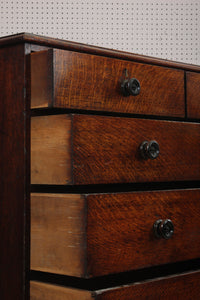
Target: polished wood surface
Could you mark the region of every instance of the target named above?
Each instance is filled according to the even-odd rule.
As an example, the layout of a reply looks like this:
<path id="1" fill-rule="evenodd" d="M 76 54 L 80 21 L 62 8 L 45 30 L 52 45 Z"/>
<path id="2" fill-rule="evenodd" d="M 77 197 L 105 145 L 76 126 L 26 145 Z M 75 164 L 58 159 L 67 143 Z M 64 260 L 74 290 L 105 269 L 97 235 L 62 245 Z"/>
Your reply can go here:
<path id="1" fill-rule="evenodd" d="M 27 278 L 29 249 L 28 232 L 29 228 L 28 219 L 29 196 L 27 193 L 27 183 L 29 179 L 27 167 L 29 154 L 29 126 L 27 120 L 27 116 L 26 109 L 28 105 L 28 101 L 25 94 L 25 76 L 24 72 L 25 66 L 25 45 L 11 46 L 0 49 L 0 117 L 0 143 L 1 147 L 0 162 L 1 177 L 0 182 L 0 263 L 0 299 L 5 300 L 13 300 L 11 299 L 22 300 L 27 299 L 27 288 L 28 276 Z"/>
<path id="2" fill-rule="evenodd" d="M 38 184 L 72 184 L 72 174 L 71 167 L 72 169 L 71 152 L 71 115 L 53 115 L 51 116 L 47 116 L 35 117 L 31 118 L 31 183 Z"/>
<path id="3" fill-rule="evenodd" d="M 121 193 L 117 194 L 93 194 L 83 196 L 79 195 L 53 194 L 32 194 L 31 201 L 31 268 L 36 270 L 81 277 L 91 277 L 127 271 L 162 264 L 171 263 L 184 260 L 198 258 L 200 249 L 200 201 L 200 190 L 179 190 L 177 191 L 149 192 Z M 159 219 L 171 219 L 174 225 L 174 234 L 170 240 L 158 239 L 154 236 L 153 227 L 154 222 Z M 177 248 L 179 253 L 177 257 Z"/>
<path id="4" fill-rule="evenodd" d="M 169 181 L 180 180 L 200 180 L 200 124 L 194 123 L 149 120 L 126 118 L 80 115 L 56 115 L 54 116 L 44 116 L 32 118 L 31 161 L 31 184 L 91 184 L 114 183 L 143 182 Z M 160 155 L 154 160 L 144 160 L 141 156 L 139 150 L 141 143 L 146 140 L 155 140 L 159 143 L 160 149 Z M 71 127 L 73 132 L 73 140 L 71 133 Z M 73 166 L 71 166 L 71 160 L 73 160 Z"/>
<path id="5" fill-rule="evenodd" d="M 199 119 L 200 117 L 200 73 L 188 72 L 186 73 L 187 83 L 187 109 L 188 117 L 191 118 Z"/>
<path id="6" fill-rule="evenodd" d="M 164 121 L 148 120 L 125 118 L 74 115 L 73 120 L 73 145 L 74 171 L 74 183 L 79 184 L 112 183 L 145 182 L 187 180 L 200 180 L 200 124 Z M 141 158 L 139 150 L 141 143 L 146 140 L 156 140 L 160 147 L 160 155 L 154 160 L 145 160 Z"/>
<path id="7" fill-rule="evenodd" d="M 199 257 L 200 245 L 200 232 L 199 228 L 200 224 L 200 204 L 199 200 L 200 196 L 200 191 L 185 191 L 144 192 L 95 195 L 89 195 L 87 198 L 88 205 L 87 209 L 88 213 L 87 225 L 88 231 L 87 239 L 88 253 L 88 272 L 90 275 L 97 276 L 110 273 L 115 273 L 156 265 L 176 262 Z M 158 239 L 154 236 L 153 229 L 153 223 L 159 219 L 171 219 L 174 225 L 174 234 L 171 239 L 167 240 L 163 239 Z"/>
<path id="8" fill-rule="evenodd" d="M 76 289 L 59 286 L 40 282 L 35 281 L 31 281 L 30 286 L 30 300 L 90 300 L 94 299 L 92 293 L 93 292 Z"/>
<path id="9" fill-rule="evenodd" d="M 31 269 L 47 272 L 61 274 L 66 274 L 72 276 L 76 276 L 83 277 L 85 272 L 84 268 L 86 261 L 86 209 L 84 196 L 71 194 L 43 194 L 39 193 L 31 195 Z"/>
<path id="10" fill-rule="evenodd" d="M 47 65 L 43 70 L 34 68 L 33 70 L 34 74 L 32 80 L 36 90 L 36 97 L 32 96 L 32 107 L 49 106 L 47 101 L 42 98 L 42 94 L 47 88 L 47 95 L 49 85 L 44 80 L 44 85 L 40 86 L 42 82 L 40 78 L 45 77 L 47 66 L 53 64 L 52 83 L 52 103 L 53 107 L 58 107 L 76 109 L 108 111 L 143 114 L 183 117 L 185 113 L 184 92 L 184 73 L 183 71 L 149 65 L 141 64 L 92 55 L 60 50 L 48 50 L 46 55 L 50 61 L 45 60 Z M 126 77 L 131 78 L 133 77 L 139 80 L 141 87 L 141 91 L 139 95 L 126 97 L 122 95 L 121 84 Z M 31 60 L 36 61 L 35 56 L 39 58 L 39 53 L 31 53 Z M 39 93 L 38 86 L 41 90 L 41 102 L 38 102 L 37 92 Z M 127 70 L 127 74 L 125 76 L 125 70 Z M 34 62 L 30 63 L 34 66 Z"/>
<path id="11" fill-rule="evenodd" d="M 198 300 L 200 296 L 200 272 L 192 272 L 190 273 L 182 274 L 165 278 L 162 278 L 150 281 L 142 282 L 135 283 L 130 285 L 113 288 L 97 291 L 87 291 L 64 287 L 50 284 L 31 281 L 31 300 L 88 300 L 92 299 L 99 300 L 118 300 L 149 299 L 158 300 L 162 299 L 166 300 L 173 299 L 184 299 L 189 300 L 191 299 Z"/>
<path id="12" fill-rule="evenodd" d="M 184 64 L 140 55 L 23 33 L 8 37 L 0 38 L 0 92 L 1 97 L 0 132 L 1 155 L 0 162 L 1 171 L 0 190 L 0 299 L 13 300 L 29 300 L 29 278 L 57 283 L 61 278 L 69 287 L 72 280 L 74 286 L 78 287 L 80 282 L 86 282 L 89 290 L 91 282 L 100 287 L 102 278 L 95 274 L 106 274 L 103 278 L 109 288 L 92 292 L 62 287 L 62 292 L 58 285 L 48 290 L 49 285 L 43 290 L 42 282 L 37 282 L 36 286 L 31 285 L 31 294 L 38 299 L 105 299 L 131 299 L 135 298 L 164 299 L 174 298 L 199 299 L 199 272 L 178 277 L 164 278 L 157 281 L 145 282 L 130 285 L 131 278 L 123 270 L 141 269 L 130 273 L 140 273 L 140 279 L 147 278 L 142 266 L 147 266 L 182 260 L 175 264 L 179 273 L 187 264 L 187 270 L 191 271 L 194 265 L 189 259 L 199 258 L 199 190 L 184 190 L 187 185 L 196 189 L 199 185 L 199 124 L 194 123 L 199 117 L 199 80 L 200 66 Z M 92 85 L 102 79 L 92 69 L 83 76 L 82 72 L 89 71 L 77 58 L 88 56 L 96 57 L 100 65 L 97 69 L 103 70 L 101 62 L 108 62 L 102 74 L 104 79 L 103 86 L 107 84 L 110 77 L 115 78 L 111 72 L 111 67 L 115 68 L 115 60 L 122 66 L 126 63 L 139 73 L 137 66 L 142 65 L 146 75 L 156 77 L 151 86 L 148 79 L 141 78 L 143 92 L 144 83 L 151 87 L 157 85 L 160 104 L 153 93 L 155 107 L 146 98 L 149 94 L 143 94 L 140 107 L 131 113 L 141 115 L 144 119 L 134 119 L 130 114 L 130 100 L 122 106 L 118 101 L 118 112 L 129 113 L 129 118 L 118 113 L 118 117 L 84 116 L 85 110 L 90 110 L 89 114 L 94 114 L 111 115 L 116 106 L 113 99 L 113 106 L 108 114 L 101 103 L 97 103 L 97 108 L 80 105 L 82 116 L 65 115 L 52 116 L 56 114 L 71 112 L 65 108 L 52 108 L 53 81 L 63 81 L 53 76 L 53 60 L 47 56 L 59 50 L 73 53 L 71 62 L 80 70 L 70 70 L 71 74 L 79 75 L 83 82 L 91 72 L 91 90 L 95 88 L 95 98 L 99 88 Z M 152 213 L 156 218 L 162 215 L 173 218 L 175 229 L 173 237 L 169 240 L 156 240 L 155 254 L 152 250 L 144 256 L 152 240 L 152 226 L 149 232 L 140 230 L 146 227 L 141 220 L 136 221 L 139 215 L 143 216 L 145 224 L 149 226 Z M 30 188 L 35 191 L 35 201 L 34 232 L 41 235 L 44 240 L 38 243 L 37 239 L 32 238 L 38 249 L 43 248 L 46 257 L 40 257 L 37 271 L 30 272 L 29 267 L 29 209 Z M 160 156 L 154 161 L 143 161 L 139 158 L 137 144 L 139 137 L 151 140 L 153 134 L 160 144 Z M 31 112 L 35 123 L 38 115 L 42 115 L 38 125 L 34 124 L 35 137 L 32 133 L 36 152 L 32 157 L 34 163 L 30 166 L 29 155 L 30 145 L 29 102 L 31 97 L 38 99 L 37 108 Z M 106 183 L 126 183 L 148 181 L 148 188 L 181 188 L 181 190 L 149 192 L 142 192 L 144 185 L 110 185 Z M 174 98 L 168 100 L 170 115 L 161 109 L 164 100 L 166 105 L 167 95 L 163 94 L 158 82 L 165 82 L 161 68 L 169 79 L 164 85 Z M 152 277 L 163 276 L 162 271 L 167 265 L 147 269 Z M 29 172 L 34 164 L 33 170 L 36 186 L 30 186 Z M 184 106 L 182 101 L 180 80 L 184 72 Z M 69 266 L 70 277 L 63 275 L 62 262 Z M 141 188 L 140 192 L 122 193 L 128 187 Z M 74 86 L 79 98 L 77 86 L 81 82 L 77 80 L 77 84 L 73 81 L 69 88 Z M 115 189 L 122 192 L 118 194 L 102 194 Z M 173 274 L 174 264 L 170 264 L 167 273 Z M 42 263 L 46 264 L 45 272 L 38 272 Z M 54 216 L 54 229 L 47 223 Z M 169 119 L 172 121 L 154 121 L 153 114 L 158 119 Z M 173 114 L 171 119 L 171 112 L 177 112 L 177 103 L 181 104 L 177 115 Z M 67 258 L 63 255 L 61 245 L 66 248 Z M 99 89 L 103 96 L 109 92 L 102 90 L 102 83 Z M 49 243 L 50 248 L 46 252 L 44 241 Z M 118 283 L 109 281 L 117 275 Z M 42 219 L 39 224 L 36 219 L 37 213 Z M 144 244 L 140 236 L 149 238 Z M 86 194 L 102 190 L 101 194 Z M 34 77 L 40 76 L 36 86 Z M 55 192 L 57 196 L 42 193 Z M 116 242 L 115 234 L 122 238 Z M 145 114 L 141 109 L 143 99 Z M 54 121 L 49 125 L 50 120 L 50 113 Z M 61 65 L 61 71 L 65 73 L 66 69 Z M 158 268 L 159 272 L 155 275 L 153 270 Z M 197 259 L 195 269 L 200 267 Z M 36 61 L 31 62 L 32 53 Z M 114 248 L 120 250 L 113 254 Z M 60 196 L 60 192 L 69 193 Z M 131 229 L 135 223 L 135 232 Z M 133 76 L 128 69 L 128 76 Z M 44 204 L 51 200 L 51 205 Z M 105 108 L 108 103 L 103 100 Z M 147 113 L 149 104 L 151 112 Z M 106 185 L 89 185 L 102 183 Z M 132 249 L 134 240 L 136 248 Z M 66 238 L 66 242 L 62 238 L 63 234 Z M 115 232 L 112 236 L 108 231 Z M 89 85 L 86 81 L 84 88 Z M 72 96 L 75 91 L 71 88 Z M 55 265 L 47 263 L 53 261 Z M 114 272 L 113 276 L 106 276 Z M 66 89 L 62 92 L 67 95 Z M 124 195 L 130 195 L 128 199 Z M 45 231 L 49 233 L 47 238 Z"/>
<path id="13" fill-rule="evenodd" d="M 100 295 L 97 296 L 96 300 L 106 300 L 123 299 L 121 300 L 146 299 L 158 300 L 162 299 L 164 300 L 175 299 L 179 299 L 192 300 L 190 299 L 198 300 L 200 296 L 200 272 L 195 272 L 189 274 L 181 275 L 169 278 L 146 282 L 140 284 L 136 284 L 132 286 L 119 288 L 115 290 L 105 291 Z"/>

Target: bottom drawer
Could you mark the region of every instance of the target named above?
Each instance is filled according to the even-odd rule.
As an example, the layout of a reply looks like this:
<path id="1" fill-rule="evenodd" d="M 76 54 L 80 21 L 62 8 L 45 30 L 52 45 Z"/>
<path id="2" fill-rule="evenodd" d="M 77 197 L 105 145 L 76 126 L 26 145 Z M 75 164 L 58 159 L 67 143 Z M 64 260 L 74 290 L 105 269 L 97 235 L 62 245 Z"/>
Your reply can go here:
<path id="1" fill-rule="evenodd" d="M 30 299 L 33 300 L 92 300 L 117 300 L 150 299 L 154 300 L 167 299 L 165 300 L 174 299 L 182 299 L 186 300 L 195 299 L 200 299 L 200 272 L 194 272 L 185 274 L 152 281 L 148 281 L 139 283 L 132 284 L 125 287 L 118 287 L 104 290 L 94 291 L 87 291 L 63 287 L 56 285 L 48 284 L 35 281 L 31 281 L 30 288 Z"/>
<path id="2" fill-rule="evenodd" d="M 172 191 L 135 192 L 127 193 L 105 194 L 76 195 L 72 194 L 32 194 L 31 199 L 31 269 L 40 271 L 87 278 L 128 271 L 158 265 L 198 258 L 200 254 L 200 190 L 176 190 Z M 174 234 L 168 239 L 156 237 L 153 227 L 156 221 L 161 219 L 165 220 L 170 219 L 174 226 Z M 170 224 L 162 227 L 158 226 L 157 230 L 163 234 L 169 232 Z"/>

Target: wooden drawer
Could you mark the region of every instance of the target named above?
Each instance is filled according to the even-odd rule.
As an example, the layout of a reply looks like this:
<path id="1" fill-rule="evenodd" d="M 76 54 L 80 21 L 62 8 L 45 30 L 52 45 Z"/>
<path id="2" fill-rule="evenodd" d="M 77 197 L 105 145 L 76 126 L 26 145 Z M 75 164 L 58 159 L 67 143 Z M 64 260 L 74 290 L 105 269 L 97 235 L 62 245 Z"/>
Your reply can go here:
<path id="1" fill-rule="evenodd" d="M 178 190 L 174 191 L 137 192 L 129 193 L 79 195 L 69 194 L 32 194 L 31 199 L 31 268 L 35 270 L 80 277 L 92 277 L 138 269 L 146 267 L 198 258 L 200 253 L 200 190 Z M 158 238 L 154 235 L 153 224 L 160 219 L 170 219 L 174 225 L 174 233 L 170 239 Z"/>
<path id="2" fill-rule="evenodd" d="M 128 113 L 169 116 L 184 117 L 185 113 L 184 94 L 184 71 L 145 64 L 131 62 L 118 59 L 107 58 L 100 56 L 62 50 L 49 50 L 31 54 L 31 103 L 32 108 L 45 107 L 54 107 L 76 109 L 107 111 Z M 127 97 L 122 95 L 121 84 L 124 79 L 133 77 L 139 80 L 141 87 L 140 95 Z"/>
<path id="3" fill-rule="evenodd" d="M 94 299 L 99 300 L 109 300 L 118 299 L 122 300 L 145 299 L 159 300 L 162 299 L 167 300 L 171 299 L 188 300 L 194 299 L 198 300 L 200 296 L 200 272 L 192 272 L 174 276 L 168 277 L 164 279 L 151 280 L 128 285 L 123 287 L 119 287 L 96 291 L 86 291 L 78 289 L 68 288 L 61 286 L 43 283 L 35 281 L 31 281 L 30 288 L 30 300 L 90 300 Z"/>
<path id="4" fill-rule="evenodd" d="M 95 184 L 114 183 L 145 182 L 195 180 L 200 180 L 200 124 L 193 123 L 149 120 L 126 118 L 79 115 L 56 115 L 50 116 L 33 117 L 31 127 L 31 180 L 32 184 L 53 184 L 57 185 L 72 184 Z M 146 160 L 141 157 L 139 148 L 142 142 L 155 140 L 159 143 L 160 153 L 156 159 L 152 160 L 150 159 Z"/>
<path id="5" fill-rule="evenodd" d="M 200 73 L 191 72 L 187 72 L 186 74 L 187 82 L 187 107 L 188 117 L 191 118 L 200 118 Z"/>

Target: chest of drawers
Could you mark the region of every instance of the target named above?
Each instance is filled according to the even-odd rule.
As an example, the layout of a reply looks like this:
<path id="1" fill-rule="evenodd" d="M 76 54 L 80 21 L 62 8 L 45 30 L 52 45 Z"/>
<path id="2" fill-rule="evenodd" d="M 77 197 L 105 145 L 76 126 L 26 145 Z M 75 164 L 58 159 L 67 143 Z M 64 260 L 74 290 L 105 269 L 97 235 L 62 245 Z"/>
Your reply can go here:
<path id="1" fill-rule="evenodd" d="M 59 299 L 171 299 L 200 299 L 199 255 L 200 249 L 200 112 L 200 67 L 156 59 L 143 56 L 26 34 L 14 36 L 0 39 L 1 129 L 0 134 L 2 143 L 1 166 L 2 173 L 1 190 L 0 232 L 3 246 L 0 251 L 1 299 L 30 299 L 34 300 Z"/>

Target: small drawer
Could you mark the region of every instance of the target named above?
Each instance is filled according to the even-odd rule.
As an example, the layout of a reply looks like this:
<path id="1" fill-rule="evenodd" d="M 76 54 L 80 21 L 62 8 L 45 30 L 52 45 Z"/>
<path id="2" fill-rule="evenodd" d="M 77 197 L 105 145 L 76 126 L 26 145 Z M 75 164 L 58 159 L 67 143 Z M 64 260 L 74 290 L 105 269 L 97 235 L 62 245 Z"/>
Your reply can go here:
<path id="1" fill-rule="evenodd" d="M 189 118 L 193 118 L 198 119 L 200 118 L 200 73 L 191 72 L 187 72 L 186 75 L 187 89 L 187 113 Z"/>
<path id="2" fill-rule="evenodd" d="M 128 193 L 79 195 L 69 194 L 31 194 L 31 269 L 39 271 L 61 274 L 86 278 L 133 270 L 180 261 L 198 258 L 200 251 L 200 190 L 178 190 L 174 191 L 134 192 Z"/>
<path id="3" fill-rule="evenodd" d="M 145 120 L 141 119 L 98 116 L 76 115 L 54 115 L 48 116 L 32 117 L 31 124 L 31 184 L 51 184 L 55 185 L 78 184 L 82 185 L 87 184 L 122 183 L 139 182 L 146 182 L 196 180 L 200 180 L 200 124 L 194 123 L 151 120 Z M 153 150 L 153 154 L 149 152 L 151 158 L 146 159 L 143 155 L 143 151 L 148 149 L 144 147 L 141 149 L 143 142 L 148 142 L 149 151 Z M 157 158 L 152 159 L 157 152 L 151 141 L 156 141 L 158 147 L 160 152 Z"/>
<path id="4" fill-rule="evenodd" d="M 184 117 L 185 113 L 184 92 L 184 72 L 179 70 L 116 59 L 64 50 L 48 50 L 46 51 L 31 53 L 31 108 L 50 107 L 104 111 L 165 116 Z M 131 93 L 137 94 L 138 90 L 138 82 L 130 80 L 133 78 L 137 79 L 140 84 L 140 93 L 134 96 L 132 95 L 126 96 Z M 125 96 L 120 86 L 125 86 Z M 125 81 L 128 85 L 124 85 Z"/>
<path id="5" fill-rule="evenodd" d="M 48 300 L 50 299 L 59 300 L 111 300 L 115 299 L 119 300 L 147 299 L 160 300 L 179 299 L 192 300 L 190 299 L 198 300 L 200 296 L 200 272 L 195 272 L 187 273 L 175 276 L 167 277 L 163 279 L 150 280 L 145 282 L 138 282 L 124 286 L 94 291 L 89 291 L 72 288 L 69 288 L 57 285 L 50 284 L 34 281 L 30 281 L 30 300 Z"/>

